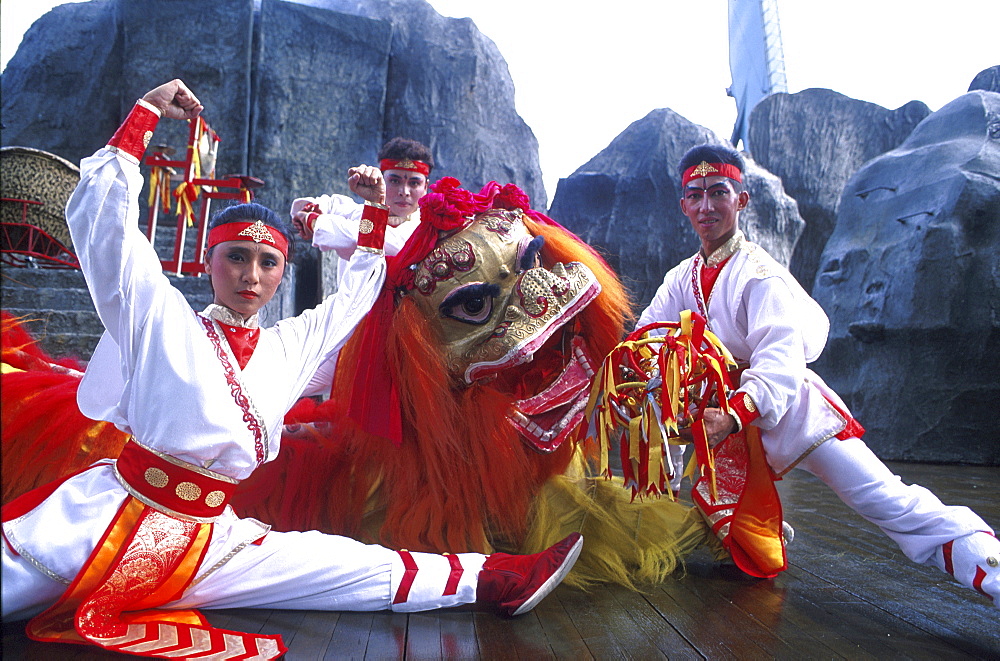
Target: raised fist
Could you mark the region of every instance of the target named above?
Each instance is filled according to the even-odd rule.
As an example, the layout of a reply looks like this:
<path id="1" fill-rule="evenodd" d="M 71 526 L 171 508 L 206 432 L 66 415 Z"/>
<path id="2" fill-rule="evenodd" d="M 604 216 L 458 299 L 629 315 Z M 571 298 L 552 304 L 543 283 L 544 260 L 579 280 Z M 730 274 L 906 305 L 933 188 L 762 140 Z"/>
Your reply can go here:
<path id="1" fill-rule="evenodd" d="M 148 92 L 143 96 L 143 100 L 159 109 L 163 117 L 178 119 L 191 119 L 198 116 L 202 112 L 203 107 L 195 96 L 180 79 L 175 79 Z"/>

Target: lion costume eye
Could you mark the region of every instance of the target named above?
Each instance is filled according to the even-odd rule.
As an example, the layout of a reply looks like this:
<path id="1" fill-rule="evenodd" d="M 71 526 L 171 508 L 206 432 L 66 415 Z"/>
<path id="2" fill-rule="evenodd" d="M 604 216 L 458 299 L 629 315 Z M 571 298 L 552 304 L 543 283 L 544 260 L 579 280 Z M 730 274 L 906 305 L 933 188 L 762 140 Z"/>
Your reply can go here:
<path id="1" fill-rule="evenodd" d="M 451 292 L 439 306 L 439 311 L 442 316 L 466 323 L 480 325 L 487 323 L 492 315 L 494 299 L 501 292 L 496 284 L 478 283 L 472 283 L 460 287 Z"/>

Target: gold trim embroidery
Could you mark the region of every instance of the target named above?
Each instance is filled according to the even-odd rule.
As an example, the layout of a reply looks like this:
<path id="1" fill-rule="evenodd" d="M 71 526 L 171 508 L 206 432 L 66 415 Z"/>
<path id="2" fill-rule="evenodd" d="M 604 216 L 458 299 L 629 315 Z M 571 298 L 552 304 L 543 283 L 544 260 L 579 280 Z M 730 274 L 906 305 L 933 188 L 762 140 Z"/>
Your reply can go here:
<path id="1" fill-rule="evenodd" d="M 706 161 L 702 161 L 692 172 L 692 177 L 703 177 L 708 175 L 719 171 L 714 167 Z"/>
<path id="2" fill-rule="evenodd" d="M 203 574 L 195 578 L 189 585 L 189 589 L 197 585 L 221 567 L 239 552 L 252 543 L 268 534 L 271 530 L 271 526 L 262 523 L 254 519 L 247 518 L 242 521 L 251 521 L 260 526 L 262 530 L 261 534 L 249 539 L 246 539 L 231 549 L 229 553 L 220 560 Z"/>
<path id="3" fill-rule="evenodd" d="M 204 501 L 207 506 L 214 508 L 218 507 L 224 502 L 225 498 L 224 492 L 217 490 L 211 492 L 206 496 Z"/>
<path id="4" fill-rule="evenodd" d="M 72 582 L 72 579 L 65 578 L 50 569 L 29 553 L 18 543 L 16 539 L 5 533 L 3 536 L 5 541 L 24 559 L 42 574 L 55 581 L 69 586 Z M 11 524 L 25 517 L 19 517 L 7 523 Z"/>
<path id="5" fill-rule="evenodd" d="M 153 509 L 179 519 L 199 523 L 215 523 L 219 517 L 218 516 L 206 517 L 201 517 L 193 516 L 176 511 L 148 498 L 133 488 L 120 474 L 116 465 L 113 465 L 114 475 L 124 490 L 141 502 Z"/>
<path id="6" fill-rule="evenodd" d="M 202 489 L 192 482 L 181 482 L 175 489 L 176 495 L 183 500 L 188 501 L 196 501 L 201 495 Z"/>
<path id="7" fill-rule="evenodd" d="M 154 454 L 164 460 L 172 464 L 214 479 L 234 484 L 238 484 L 239 480 L 227 476 L 198 466 L 184 461 L 144 445 L 132 437 L 129 442 L 135 443 L 144 449 Z"/>
<path id="8" fill-rule="evenodd" d="M 737 230 L 733 236 L 724 244 L 717 249 L 709 256 L 704 261 L 705 265 L 711 268 L 717 267 L 722 262 L 729 258 L 747 242 L 742 231 Z"/>
<path id="9" fill-rule="evenodd" d="M 786 467 L 779 472 L 776 472 L 777 477 L 782 477 L 795 467 L 818 447 L 846 429 L 847 425 L 847 419 L 831 404 L 824 398 L 820 401 L 844 424 L 840 428 L 830 433 L 813 443 L 813 445 L 804 451 Z"/>
<path id="10" fill-rule="evenodd" d="M 106 150 L 116 154 L 121 157 L 130 162 L 134 164 L 139 165 L 140 161 L 134 156 L 126 151 L 115 146 L 107 145 L 105 147 Z"/>
<path id="11" fill-rule="evenodd" d="M 260 463 L 266 462 L 270 453 L 269 438 L 269 431 L 265 419 L 259 412 L 250 396 L 250 391 L 243 382 L 241 377 L 242 371 L 226 336 L 223 331 L 219 321 L 213 318 L 211 321 L 219 338 L 221 344 L 234 370 L 234 377 L 246 395 L 248 406 L 262 432 L 263 458 Z M 233 480 L 234 484 L 239 481 Z"/>
<path id="12" fill-rule="evenodd" d="M 714 512 L 715 513 L 705 515 L 705 517 L 711 525 L 713 525 L 726 518 L 734 515 L 735 509 L 731 508 L 727 508 Z"/>
<path id="13" fill-rule="evenodd" d="M 275 239 L 267 227 L 261 220 L 258 220 L 237 234 L 238 238 L 244 236 L 248 237 L 257 243 L 264 242 L 274 243 Z"/>
<path id="14" fill-rule="evenodd" d="M 259 315 L 255 314 L 246 319 L 237 313 L 224 306 L 213 303 L 206 307 L 202 314 L 215 320 L 223 324 L 231 326 L 237 326 L 249 329 L 256 329 L 259 325 Z"/>
<path id="15" fill-rule="evenodd" d="M 154 467 L 150 467 L 145 471 L 144 476 L 145 481 L 150 485 L 154 487 L 161 488 L 167 486 L 169 479 L 167 474 L 161 469 Z"/>

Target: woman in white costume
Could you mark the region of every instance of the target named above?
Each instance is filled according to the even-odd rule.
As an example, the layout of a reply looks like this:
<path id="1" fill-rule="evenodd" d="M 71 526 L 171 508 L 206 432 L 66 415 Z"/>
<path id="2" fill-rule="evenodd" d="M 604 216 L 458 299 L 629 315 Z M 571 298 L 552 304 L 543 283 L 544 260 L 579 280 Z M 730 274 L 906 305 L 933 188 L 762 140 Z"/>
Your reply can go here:
<path id="1" fill-rule="evenodd" d="M 203 313 L 195 313 L 163 275 L 155 252 L 138 228 L 139 163 L 159 118 L 192 119 L 203 110 L 196 96 L 178 79 L 146 93 L 107 146 L 81 164 L 81 182 L 67 206 L 67 218 L 93 300 L 106 329 L 80 387 L 77 403 L 88 417 L 111 422 L 132 436 L 121 454 L 19 498 L 4 507 L 2 584 L 4 620 L 32 617 L 27 633 L 37 640 L 91 644 L 126 653 L 173 658 L 216 653 L 212 658 L 274 658 L 286 651 L 279 638 L 212 629 L 195 608 L 264 608 L 414 611 L 480 602 L 512 616 L 529 610 L 568 574 L 583 542 L 576 535 L 535 556 L 462 554 L 445 556 L 397 551 L 315 531 L 280 533 L 253 519 L 239 519 L 227 503 L 236 485 L 278 454 L 283 416 L 302 393 L 316 367 L 343 344 L 381 290 L 385 268 L 382 239 L 388 213 L 383 204 L 367 205 L 357 250 L 349 262 L 343 288 L 315 309 L 264 330 L 257 326 L 257 312 L 274 294 L 283 275 L 290 237 L 275 214 L 255 203 L 232 207 L 213 218 L 206 266 L 216 299 Z"/>

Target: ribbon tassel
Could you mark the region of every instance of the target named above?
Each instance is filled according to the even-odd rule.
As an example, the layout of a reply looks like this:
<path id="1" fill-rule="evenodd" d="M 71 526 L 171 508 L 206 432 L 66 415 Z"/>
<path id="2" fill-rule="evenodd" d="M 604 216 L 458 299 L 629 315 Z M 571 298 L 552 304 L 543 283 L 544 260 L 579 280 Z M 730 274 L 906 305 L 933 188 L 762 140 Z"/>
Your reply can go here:
<path id="1" fill-rule="evenodd" d="M 679 322 L 656 323 L 636 330 L 611 352 L 600 367 L 589 397 L 586 415 L 591 422 L 584 434 L 598 441 L 601 474 L 610 475 L 608 456 L 613 452 L 610 438 L 617 435 L 626 488 L 631 488 L 633 498 L 668 493 L 667 480 L 670 473 L 665 446 L 678 442 L 682 421 L 691 428 L 695 446 L 695 461 L 699 475 L 710 479 L 712 494 L 716 497 L 714 454 L 708 444 L 702 417 L 706 406 L 719 406 L 728 412 L 727 393 L 730 387 L 728 370 L 736 364 L 730 353 L 706 327 L 704 319 L 693 311 L 684 311 Z"/>

